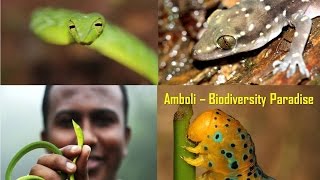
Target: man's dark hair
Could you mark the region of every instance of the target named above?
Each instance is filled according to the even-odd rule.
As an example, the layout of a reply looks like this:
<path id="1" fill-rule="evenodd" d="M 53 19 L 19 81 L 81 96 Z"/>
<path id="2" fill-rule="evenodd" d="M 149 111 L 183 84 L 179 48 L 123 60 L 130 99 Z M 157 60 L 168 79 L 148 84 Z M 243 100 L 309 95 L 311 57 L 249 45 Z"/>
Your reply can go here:
<path id="1" fill-rule="evenodd" d="M 43 99 L 42 108 L 43 119 L 44 127 L 45 131 L 47 129 L 47 125 L 49 109 L 49 103 L 50 105 L 49 99 L 50 93 L 53 86 L 54 85 L 46 85 Z M 128 105 L 129 107 L 127 91 L 124 85 L 119 85 L 123 98 L 124 117 L 125 125 L 126 126 L 128 126 Z"/>

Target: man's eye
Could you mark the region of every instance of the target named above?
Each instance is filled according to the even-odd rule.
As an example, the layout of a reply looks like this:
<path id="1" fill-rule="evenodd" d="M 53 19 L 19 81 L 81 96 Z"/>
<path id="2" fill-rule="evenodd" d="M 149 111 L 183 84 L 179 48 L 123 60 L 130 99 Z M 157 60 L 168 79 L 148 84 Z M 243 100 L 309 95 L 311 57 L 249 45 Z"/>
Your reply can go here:
<path id="1" fill-rule="evenodd" d="M 95 120 L 95 124 L 101 126 L 107 126 L 113 124 L 115 122 L 112 118 L 108 118 L 107 117 L 103 118 L 100 118 Z"/>
<path id="2" fill-rule="evenodd" d="M 57 117 L 55 121 L 56 126 L 58 126 L 64 128 L 70 128 L 74 127 L 72 125 L 72 119 L 74 119 L 72 116 L 64 115 L 63 116 Z"/>
<path id="3" fill-rule="evenodd" d="M 62 119 L 57 119 L 56 123 L 57 125 L 57 126 L 65 128 L 72 128 L 73 127 L 72 124 L 72 118 L 60 118 Z"/>
<path id="4" fill-rule="evenodd" d="M 115 118 L 111 116 L 99 115 L 95 115 L 97 116 L 93 117 L 93 123 L 97 126 L 108 126 L 113 124 L 117 122 L 116 118 Z"/>

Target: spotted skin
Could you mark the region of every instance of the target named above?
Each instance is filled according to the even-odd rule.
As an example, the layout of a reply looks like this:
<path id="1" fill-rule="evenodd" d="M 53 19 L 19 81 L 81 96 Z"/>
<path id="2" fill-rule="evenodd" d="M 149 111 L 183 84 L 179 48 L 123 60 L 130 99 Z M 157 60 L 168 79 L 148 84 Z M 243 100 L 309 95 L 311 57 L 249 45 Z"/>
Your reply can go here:
<path id="1" fill-rule="evenodd" d="M 267 176 L 258 165 L 255 153 L 255 147 L 251 137 L 246 130 L 240 123 L 239 121 L 218 109 L 214 110 L 206 111 L 196 118 L 190 125 L 188 131 L 188 138 L 193 141 L 199 144 L 195 147 L 186 147 L 186 150 L 199 155 L 195 159 L 186 157 L 182 157 L 187 163 L 193 166 L 202 167 L 208 170 L 197 179 L 202 180 L 275 180 L 272 178 Z"/>
<path id="2" fill-rule="evenodd" d="M 294 26 L 296 31 L 295 36 L 292 42 L 290 50 L 286 55 L 282 61 L 278 60 L 273 63 L 274 68 L 273 73 L 282 72 L 287 70 L 287 77 L 291 77 L 296 72 L 296 66 L 299 67 L 300 73 L 308 77 L 310 76 L 303 59 L 302 54 L 310 32 L 312 22 L 311 19 L 320 15 L 320 0 L 241 0 L 238 4 L 229 9 L 223 10 L 216 10 L 207 20 L 208 27 L 200 39 L 198 43 L 194 46 L 193 53 L 194 58 L 200 60 L 213 60 L 243 52 L 253 50 L 263 46 L 281 33 L 283 27 L 289 25 Z M 224 35 L 233 36 L 236 41 L 236 45 L 230 49 L 221 48 L 217 42 L 217 39 Z"/>

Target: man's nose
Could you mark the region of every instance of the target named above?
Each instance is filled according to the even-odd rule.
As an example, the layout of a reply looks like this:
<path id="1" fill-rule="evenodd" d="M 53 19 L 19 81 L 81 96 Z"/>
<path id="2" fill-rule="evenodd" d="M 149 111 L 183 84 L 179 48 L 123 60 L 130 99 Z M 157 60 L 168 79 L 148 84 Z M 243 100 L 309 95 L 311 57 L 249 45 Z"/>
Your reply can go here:
<path id="1" fill-rule="evenodd" d="M 84 144 L 86 144 L 90 146 L 94 146 L 97 142 L 98 140 L 94 130 L 92 126 L 91 125 L 90 120 L 85 120 L 84 119 L 82 128 L 84 135 Z"/>

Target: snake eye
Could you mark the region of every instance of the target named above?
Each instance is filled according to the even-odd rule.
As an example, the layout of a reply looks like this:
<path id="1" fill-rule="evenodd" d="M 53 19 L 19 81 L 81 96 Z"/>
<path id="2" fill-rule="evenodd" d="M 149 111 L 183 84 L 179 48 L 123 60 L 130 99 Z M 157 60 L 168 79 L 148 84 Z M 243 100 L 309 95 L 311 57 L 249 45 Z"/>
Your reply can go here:
<path id="1" fill-rule="evenodd" d="M 102 23 L 95 23 L 95 27 L 96 26 L 102 27 Z"/>
<path id="2" fill-rule="evenodd" d="M 69 28 L 70 30 L 75 28 L 75 25 L 70 25 Z"/>
<path id="3" fill-rule="evenodd" d="M 69 20 L 68 26 L 69 24 L 69 29 L 72 31 L 76 28 L 75 23 L 71 20 Z"/>
<path id="4" fill-rule="evenodd" d="M 98 34 L 99 33 L 100 34 L 103 30 L 103 26 L 104 26 L 103 22 L 100 18 L 94 22 L 94 26 Z"/>
<path id="5" fill-rule="evenodd" d="M 229 35 L 223 35 L 221 36 L 217 39 L 217 43 L 220 48 L 224 50 L 229 50 L 233 48 L 234 48 L 234 47 L 236 44 L 236 40 L 233 36 Z"/>

